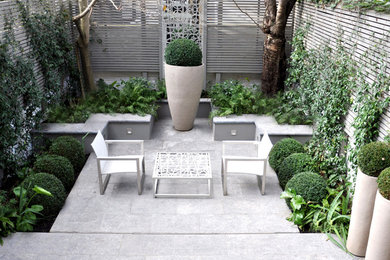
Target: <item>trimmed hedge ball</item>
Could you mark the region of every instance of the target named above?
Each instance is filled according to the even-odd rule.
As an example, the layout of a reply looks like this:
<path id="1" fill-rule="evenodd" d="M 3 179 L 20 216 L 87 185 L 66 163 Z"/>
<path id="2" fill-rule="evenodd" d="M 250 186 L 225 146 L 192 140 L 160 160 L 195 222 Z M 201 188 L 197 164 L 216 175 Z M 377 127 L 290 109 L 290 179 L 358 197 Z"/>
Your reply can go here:
<path id="1" fill-rule="evenodd" d="M 283 161 L 279 168 L 278 178 L 279 180 L 280 186 L 284 189 L 287 183 L 295 174 L 308 171 L 312 171 L 313 169 L 313 161 L 310 155 L 303 153 L 293 153 L 285 159 Z"/>
<path id="2" fill-rule="evenodd" d="M 318 174 L 311 172 L 303 172 L 297 174 L 290 179 L 286 185 L 286 190 L 291 189 L 295 190 L 296 194 L 303 197 L 306 202 L 310 201 L 320 203 L 327 195 L 327 185 L 325 179 Z"/>
<path id="3" fill-rule="evenodd" d="M 177 39 L 168 44 L 165 50 L 165 57 L 166 63 L 170 65 L 181 66 L 197 66 L 202 65 L 202 52 L 199 46 L 194 41 L 187 39 Z"/>
<path id="4" fill-rule="evenodd" d="M 378 185 L 378 189 L 382 196 L 388 200 L 390 200 L 390 166 L 382 171 L 378 177 L 378 181 L 377 179 Z"/>
<path id="5" fill-rule="evenodd" d="M 39 157 L 38 157 L 34 164 L 33 168 L 35 172 L 43 172 L 51 174 L 57 177 L 62 183 L 68 192 L 72 187 L 74 182 L 74 170 L 72 165 L 68 159 L 62 156 L 56 155 L 44 155 Z"/>
<path id="6" fill-rule="evenodd" d="M 82 145 L 78 140 L 72 137 L 68 136 L 62 136 L 55 139 L 50 147 L 49 152 L 51 154 L 62 156 L 66 158 L 70 161 L 73 166 L 74 170 L 74 172 L 79 172 L 82 168 L 84 164 L 85 159 L 83 146 Z"/>
<path id="7" fill-rule="evenodd" d="M 390 147 L 388 144 L 381 142 L 373 142 L 363 146 L 359 152 L 357 160 L 357 163 L 362 172 L 370 176 L 377 177 L 385 168 L 390 167 Z"/>
<path id="8" fill-rule="evenodd" d="M 304 148 L 302 144 L 296 140 L 291 138 L 285 138 L 276 143 L 271 150 L 269 156 L 269 162 L 271 167 L 278 173 L 279 171 L 280 166 L 285 158 L 294 153 L 302 153 L 304 152 Z"/>
<path id="9" fill-rule="evenodd" d="M 51 174 L 45 173 L 37 173 L 27 177 L 22 184 L 24 188 L 28 188 L 27 195 L 30 198 L 35 192 L 31 189 L 36 185 L 49 191 L 54 196 L 48 196 L 40 194 L 36 195 L 31 201 L 30 205 L 38 204 L 43 206 L 43 209 L 41 213 L 45 216 L 53 216 L 57 214 L 61 209 L 64 204 L 66 198 L 66 194 L 65 189 L 62 183 L 58 178 Z"/>

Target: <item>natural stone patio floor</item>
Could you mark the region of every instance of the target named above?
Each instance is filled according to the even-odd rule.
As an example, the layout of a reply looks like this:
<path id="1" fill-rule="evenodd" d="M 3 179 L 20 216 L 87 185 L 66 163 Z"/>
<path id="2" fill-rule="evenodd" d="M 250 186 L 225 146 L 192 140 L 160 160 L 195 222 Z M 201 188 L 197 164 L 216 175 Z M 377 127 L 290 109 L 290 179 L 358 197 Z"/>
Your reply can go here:
<path id="1" fill-rule="evenodd" d="M 17 233 L 6 239 L 4 245 L 0 250 L 0 259 L 232 259 L 348 259 L 352 258 L 327 240 L 324 234 L 300 234 L 297 228 L 285 219 L 290 213 L 284 201 L 278 198 L 281 192 L 275 173 L 269 168 L 265 196 L 260 194 L 255 176 L 234 175 L 228 179 L 228 196 L 223 196 L 220 172 L 221 142 L 212 141 L 212 130 L 207 119 L 196 119 L 194 129 L 187 132 L 177 132 L 172 128 L 171 120 L 164 120 L 155 121 L 153 139 L 145 141 L 146 173 L 143 194 L 138 196 L 135 175 L 113 175 L 104 196 L 98 193 L 96 158 L 92 153 L 86 164 L 53 226 L 50 233 Z M 155 154 L 159 151 L 208 151 L 211 155 L 214 193 L 212 199 L 164 198 L 153 198 L 152 174 Z M 206 184 L 195 181 L 170 181 L 161 182 L 161 191 L 182 192 L 197 192 L 206 190 Z M 127 147 L 113 146 L 114 154 L 121 154 L 129 152 Z"/>

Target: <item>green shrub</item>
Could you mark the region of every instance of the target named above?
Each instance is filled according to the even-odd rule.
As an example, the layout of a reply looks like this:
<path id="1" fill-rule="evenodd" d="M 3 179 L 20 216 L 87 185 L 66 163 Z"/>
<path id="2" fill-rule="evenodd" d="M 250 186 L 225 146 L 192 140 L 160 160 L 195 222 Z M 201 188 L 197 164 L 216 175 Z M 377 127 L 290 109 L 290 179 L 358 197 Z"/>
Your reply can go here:
<path id="1" fill-rule="evenodd" d="M 51 146 L 50 147 L 49 152 L 52 154 L 62 156 L 66 158 L 70 161 L 73 166 L 74 170 L 74 172 L 79 172 L 82 168 L 84 164 L 85 159 L 84 154 L 84 150 L 82 144 L 76 139 L 72 137 L 68 136 L 61 136 L 54 140 Z"/>
<path id="2" fill-rule="evenodd" d="M 390 200 L 390 167 L 389 167 L 385 169 L 380 173 L 380 174 L 377 181 L 378 183 L 378 187 L 379 191 L 383 197 L 389 200 Z"/>
<path id="3" fill-rule="evenodd" d="M 381 142 L 373 142 L 363 146 L 359 151 L 357 163 L 362 172 L 370 176 L 377 177 L 381 171 L 390 166 L 390 147 L 388 144 Z"/>
<path id="4" fill-rule="evenodd" d="M 202 53 L 198 45 L 194 41 L 187 39 L 177 39 L 168 44 L 165 50 L 165 57 L 166 63 L 170 65 L 181 66 L 198 66 L 202 64 Z"/>
<path id="5" fill-rule="evenodd" d="M 66 194 L 65 189 L 63 185 L 59 179 L 53 175 L 46 173 L 36 173 L 28 177 L 23 181 L 22 186 L 27 189 L 27 196 L 30 197 L 34 194 L 33 188 L 35 185 L 40 187 L 50 192 L 53 196 L 48 196 L 39 194 L 34 197 L 31 202 L 31 205 L 37 204 L 43 206 L 42 214 L 45 216 L 52 216 L 57 214 L 61 209 L 64 203 L 66 198 Z"/>
<path id="6" fill-rule="evenodd" d="M 285 159 L 283 161 L 279 168 L 278 177 L 280 185 L 284 191 L 285 186 L 287 183 L 295 174 L 308 171 L 312 171 L 313 169 L 313 161 L 310 155 L 303 153 L 293 153 Z"/>
<path id="7" fill-rule="evenodd" d="M 271 166 L 277 173 L 279 172 L 279 168 L 285 158 L 294 153 L 302 153 L 304 152 L 304 148 L 302 144 L 294 139 L 290 138 L 285 138 L 276 143 L 271 150 L 269 156 L 269 162 Z"/>
<path id="8" fill-rule="evenodd" d="M 310 202 L 308 201 L 320 203 L 327 195 L 327 185 L 325 179 L 318 174 L 311 172 L 303 172 L 295 175 L 287 182 L 286 186 L 286 190 L 291 189 L 295 191 L 297 195 L 301 195 L 305 201 Z"/>
<path id="9" fill-rule="evenodd" d="M 72 188 L 74 181 L 74 170 L 72 165 L 68 159 L 62 156 L 54 155 L 45 155 L 38 157 L 34 164 L 34 172 L 43 172 L 51 174 L 57 177 L 68 191 Z"/>

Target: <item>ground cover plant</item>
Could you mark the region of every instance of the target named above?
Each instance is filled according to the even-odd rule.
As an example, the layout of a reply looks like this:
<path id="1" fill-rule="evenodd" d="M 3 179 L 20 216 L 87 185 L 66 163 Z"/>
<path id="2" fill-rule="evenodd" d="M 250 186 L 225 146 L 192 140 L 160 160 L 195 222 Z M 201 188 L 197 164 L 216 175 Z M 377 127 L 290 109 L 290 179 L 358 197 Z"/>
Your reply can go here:
<path id="1" fill-rule="evenodd" d="M 98 89 L 96 92 L 90 93 L 83 99 L 67 106 L 63 105 L 55 106 L 50 109 L 47 122 L 71 123 L 85 122 L 92 113 L 129 113 L 141 115 L 150 114 L 156 116 L 158 107 L 156 103 L 159 99 L 165 95 L 165 85 L 161 82 L 157 82 L 157 84 L 153 84 L 144 78 L 131 78 L 128 80 L 123 80 L 120 82 L 114 82 L 110 84 L 106 84 L 103 80 L 98 80 Z"/>
<path id="2" fill-rule="evenodd" d="M 296 108 L 288 107 L 284 105 L 287 101 L 282 94 L 278 94 L 273 97 L 268 97 L 261 92 L 261 91 L 258 85 L 246 86 L 241 82 L 237 80 L 227 80 L 223 82 L 215 84 L 211 87 L 208 93 L 212 103 L 215 108 L 210 115 L 211 118 L 215 116 L 227 116 L 233 114 L 237 115 L 248 114 L 273 115 L 279 124 L 310 124 L 312 123 L 311 119 Z"/>

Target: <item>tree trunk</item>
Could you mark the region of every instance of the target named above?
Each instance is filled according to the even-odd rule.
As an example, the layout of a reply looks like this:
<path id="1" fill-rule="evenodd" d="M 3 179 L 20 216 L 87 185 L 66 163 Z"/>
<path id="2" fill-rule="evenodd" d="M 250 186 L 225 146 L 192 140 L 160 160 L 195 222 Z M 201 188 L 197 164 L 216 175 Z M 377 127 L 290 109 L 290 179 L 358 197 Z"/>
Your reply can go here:
<path id="1" fill-rule="evenodd" d="M 264 43 L 263 64 L 263 68 L 261 77 L 262 83 L 262 92 L 269 96 L 273 96 L 279 91 L 283 90 L 284 86 L 284 82 L 286 75 L 286 64 L 285 43 L 286 41 L 284 37 L 280 38 L 276 38 L 271 34 L 266 34 Z"/>
<path id="2" fill-rule="evenodd" d="M 88 44 L 86 44 L 79 38 L 77 42 L 77 44 L 79 48 L 81 61 L 83 77 L 86 84 L 88 88 L 88 91 L 96 91 L 97 89 L 94 79 L 93 72 L 91 64 L 90 55 L 89 51 Z"/>

